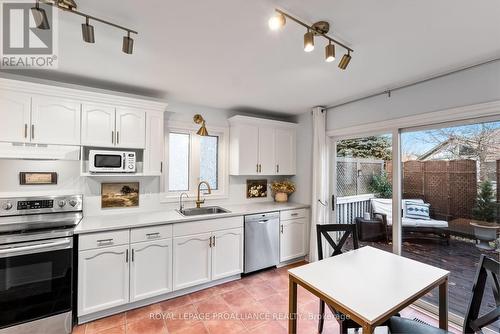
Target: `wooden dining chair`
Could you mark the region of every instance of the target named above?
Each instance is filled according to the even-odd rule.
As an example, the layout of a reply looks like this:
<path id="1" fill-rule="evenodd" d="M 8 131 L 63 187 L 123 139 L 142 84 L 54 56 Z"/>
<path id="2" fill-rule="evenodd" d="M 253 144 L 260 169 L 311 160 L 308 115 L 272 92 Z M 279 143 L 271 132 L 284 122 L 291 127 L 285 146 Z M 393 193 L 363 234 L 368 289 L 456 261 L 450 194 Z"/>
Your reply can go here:
<path id="1" fill-rule="evenodd" d="M 463 329 L 463 333 L 469 334 L 474 333 L 481 332 L 481 329 L 500 319 L 500 287 L 499 283 L 500 267 L 500 262 L 481 254 L 479 265 L 472 288 L 472 297 L 469 304 L 464 321 Z M 388 324 L 391 333 L 396 334 L 408 333 L 419 334 L 446 334 L 451 332 L 440 329 L 408 319 L 397 317 L 391 317 Z M 479 313 L 488 278 L 490 278 L 491 284 L 496 305 L 494 309 L 479 317 Z"/>
<path id="2" fill-rule="evenodd" d="M 352 237 L 353 247 L 354 249 L 358 249 L 358 236 L 356 226 L 356 224 L 316 224 L 317 235 L 318 255 L 318 259 L 321 260 L 324 258 L 323 253 L 323 248 L 322 235 L 333 249 L 331 256 L 342 254 L 342 249 L 350 236 Z M 328 305 L 329 308 L 334 315 L 340 326 L 340 333 L 345 334 L 347 333 L 349 328 L 359 329 L 361 326 L 341 313 L 335 310 L 332 306 Z M 322 333 L 324 324 L 325 306 L 325 302 L 320 299 L 319 317 L 318 332 Z M 341 234 L 338 242 L 334 241 L 330 233 L 337 233 Z"/>

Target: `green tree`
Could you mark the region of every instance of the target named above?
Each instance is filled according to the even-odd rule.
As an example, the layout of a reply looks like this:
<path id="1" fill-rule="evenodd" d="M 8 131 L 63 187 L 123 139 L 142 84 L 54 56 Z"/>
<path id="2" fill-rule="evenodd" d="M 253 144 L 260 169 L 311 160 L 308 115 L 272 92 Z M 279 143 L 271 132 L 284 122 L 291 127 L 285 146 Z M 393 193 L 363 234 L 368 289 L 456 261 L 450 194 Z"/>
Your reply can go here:
<path id="1" fill-rule="evenodd" d="M 392 146 L 389 138 L 385 136 L 371 136 L 366 138 L 342 140 L 337 143 L 337 156 L 342 157 L 365 158 L 372 158 L 381 159 L 386 161 L 391 160 L 392 156 L 391 150 Z"/>
<path id="2" fill-rule="evenodd" d="M 474 219 L 487 222 L 493 222 L 496 218 L 497 205 L 498 205 L 495 201 L 495 196 L 492 184 L 490 181 L 486 180 L 481 182 L 479 188 L 479 192 L 476 201 L 476 205 L 473 209 L 472 213 Z"/>
<path id="3" fill-rule="evenodd" d="M 388 176 L 386 172 L 382 172 L 382 173 L 378 175 L 374 175 L 369 186 L 369 190 L 374 193 L 376 197 L 381 198 L 392 198 L 392 187 L 391 183 L 388 178 Z"/>

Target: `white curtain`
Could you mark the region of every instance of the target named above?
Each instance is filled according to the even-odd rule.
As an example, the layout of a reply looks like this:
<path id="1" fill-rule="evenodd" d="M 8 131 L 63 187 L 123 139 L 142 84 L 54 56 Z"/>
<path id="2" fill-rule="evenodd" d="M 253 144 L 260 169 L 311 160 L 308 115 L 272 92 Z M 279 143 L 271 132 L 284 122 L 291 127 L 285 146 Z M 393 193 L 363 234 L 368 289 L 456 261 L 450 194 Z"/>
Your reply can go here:
<path id="1" fill-rule="evenodd" d="M 317 261 L 317 243 L 316 224 L 324 224 L 328 223 L 328 213 L 327 209 L 328 197 L 328 170 L 326 134 L 326 110 L 321 107 L 315 107 L 312 112 L 313 124 L 313 144 L 312 142 L 313 155 L 312 188 L 311 218 L 309 260 L 311 262 Z"/>

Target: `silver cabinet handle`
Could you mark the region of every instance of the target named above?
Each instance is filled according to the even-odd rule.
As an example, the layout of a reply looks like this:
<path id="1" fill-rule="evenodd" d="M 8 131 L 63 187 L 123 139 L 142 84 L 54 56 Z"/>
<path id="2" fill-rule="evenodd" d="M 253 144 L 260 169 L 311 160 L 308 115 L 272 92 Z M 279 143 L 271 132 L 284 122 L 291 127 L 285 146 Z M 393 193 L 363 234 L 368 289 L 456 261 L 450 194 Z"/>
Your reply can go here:
<path id="1" fill-rule="evenodd" d="M 112 144 L 114 144 L 114 131 L 112 131 Z"/>
<path id="2" fill-rule="evenodd" d="M 259 170 L 259 164 L 256 164 L 256 171 L 258 174 Z"/>
<path id="3" fill-rule="evenodd" d="M 160 173 L 164 172 L 163 171 L 163 162 L 160 162 Z"/>
<path id="4" fill-rule="evenodd" d="M 212 247 L 212 237 L 210 237 L 209 240 L 209 247 Z"/>
<path id="5" fill-rule="evenodd" d="M 279 173 L 279 164 L 277 164 L 276 167 L 276 172 Z"/>
<path id="6" fill-rule="evenodd" d="M 98 246 L 112 245 L 113 243 L 113 238 L 109 238 L 111 239 L 105 239 L 97 240 Z"/>
<path id="7" fill-rule="evenodd" d="M 119 144 L 119 131 L 117 131 L 116 134 L 116 143 Z"/>
<path id="8" fill-rule="evenodd" d="M 130 250 L 126 249 L 126 263 L 128 263 L 129 259 L 129 251 Z"/>
<path id="9" fill-rule="evenodd" d="M 160 233 L 158 232 L 154 233 L 150 233 L 146 234 L 146 238 L 149 239 L 153 239 L 158 238 L 160 237 Z"/>
<path id="10" fill-rule="evenodd" d="M 216 238 L 217 237 L 213 236 L 213 247 L 217 246 L 216 245 Z"/>
<path id="11" fill-rule="evenodd" d="M 27 138 L 28 134 L 27 136 L 28 129 L 28 125 L 26 122 L 24 125 L 24 138 Z"/>
<path id="12" fill-rule="evenodd" d="M 35 137 L 35 126 L 33 123 L 31 126 L 31 138 L 34 139 Z"/>
<path id="13" fill-rule="evenodd" d="M 135 253 L 134 249 L 132 249 L 131 257 L 131 261 L 134 262 L 135 256 L 134 257 Z"/>
<path id="14" fill-rule="evenodd" d="M 298 216 L 298 213 L 292 213 L 291 216 Z"/>
<path id="15" fill-rule="evenodd" d="M 280 230 L 281 234 L 283 234 L 283 226 L 282 224 Z"/>

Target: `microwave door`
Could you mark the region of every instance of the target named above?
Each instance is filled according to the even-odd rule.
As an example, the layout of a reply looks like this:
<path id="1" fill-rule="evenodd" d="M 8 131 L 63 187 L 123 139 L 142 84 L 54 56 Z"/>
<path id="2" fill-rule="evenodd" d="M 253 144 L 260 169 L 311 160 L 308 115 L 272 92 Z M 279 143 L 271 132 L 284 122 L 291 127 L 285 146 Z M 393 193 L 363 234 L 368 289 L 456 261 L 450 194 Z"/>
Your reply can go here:
<path id="1" fill-rule="evenodd" d="M 94 158 L 94 166 L 97 168 L 101 168 L 105 169 L 106 168 L 119 169 L 123 167 L 122 159 L 121 155 L 113 155 L 105 154 L 107 155 L 100 154 L 96 154 Z"/>

